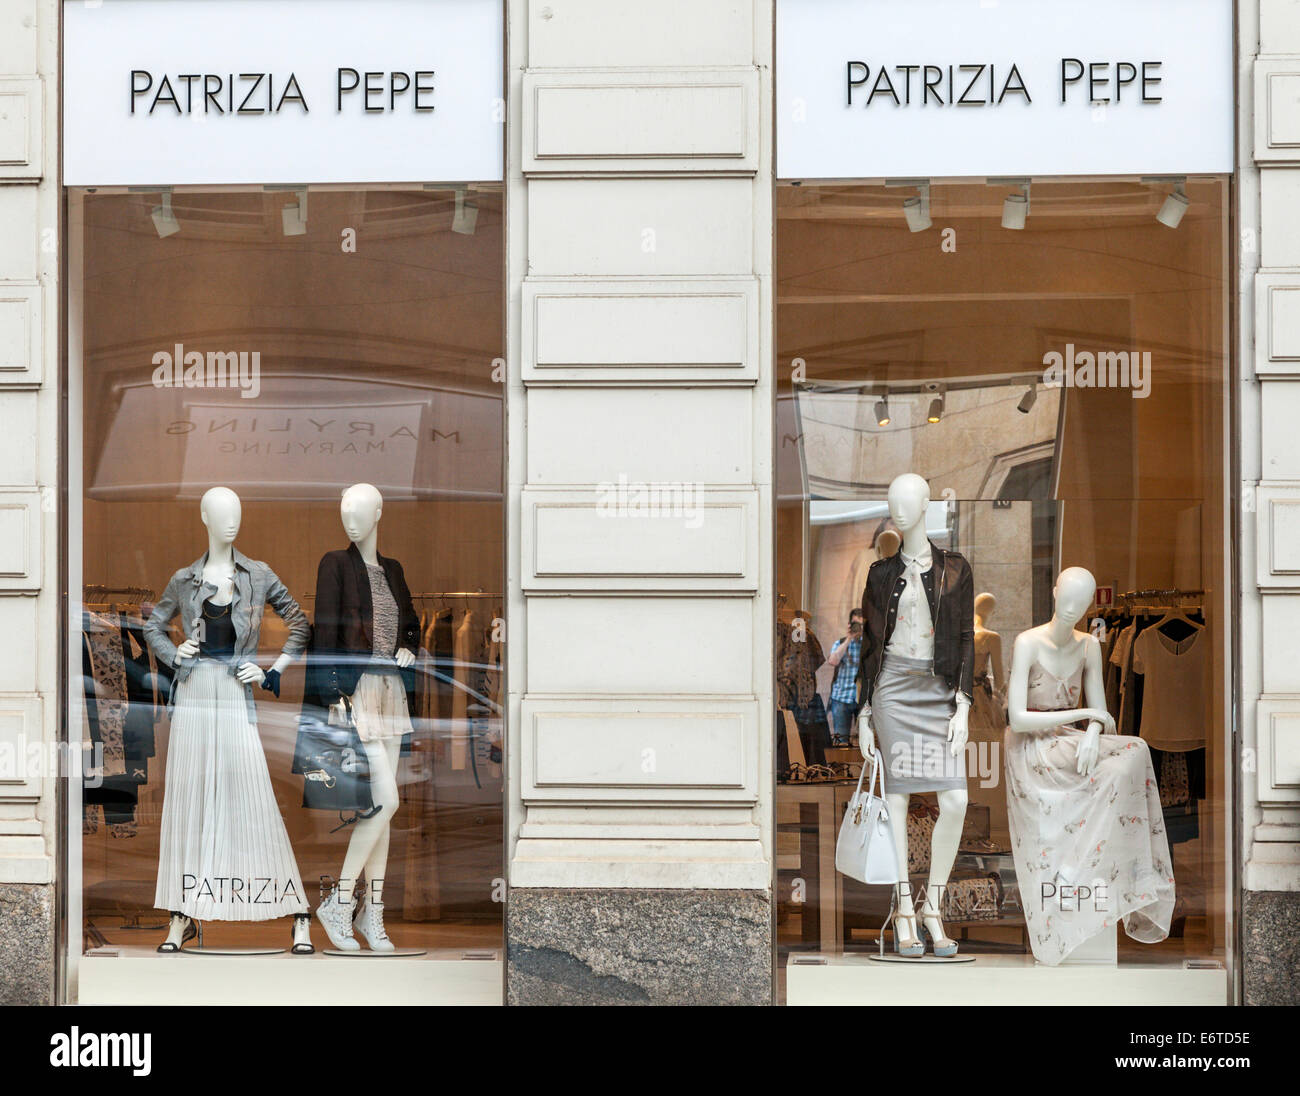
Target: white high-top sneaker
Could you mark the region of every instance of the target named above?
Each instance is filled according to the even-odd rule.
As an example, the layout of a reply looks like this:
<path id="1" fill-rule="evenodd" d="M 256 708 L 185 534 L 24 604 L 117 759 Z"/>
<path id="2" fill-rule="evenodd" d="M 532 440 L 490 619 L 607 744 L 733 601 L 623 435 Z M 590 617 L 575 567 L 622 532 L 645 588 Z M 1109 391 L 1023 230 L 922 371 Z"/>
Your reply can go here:
<path id="1" fill-rule="evenodd" d="M 365 939 L 372 951 L 381 952 L 394 951 L 395 947 L 387 935 L 383 920 L 383 903 L 372 901 L 367 894 L 362 902 L 353 923 L 354 930 Z"/>
<path id="2" fill-rule="evenodd" d="M 341 951 L 360 951 L 360 945 L 353 935 L 352 916 L 355 899 L 346 904 L 340 901 L 337 886 L 324 901 L 320 903 L 315 911 L 315 916 L 322 925 L 333 947 Z"/>

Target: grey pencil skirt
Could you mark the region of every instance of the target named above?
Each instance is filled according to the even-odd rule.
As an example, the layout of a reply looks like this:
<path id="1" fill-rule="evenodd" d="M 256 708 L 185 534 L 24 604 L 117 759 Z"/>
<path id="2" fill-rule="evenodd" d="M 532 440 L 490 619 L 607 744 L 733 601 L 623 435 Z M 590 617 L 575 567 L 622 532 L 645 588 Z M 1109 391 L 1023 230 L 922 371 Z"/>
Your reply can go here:
<path id="1" fill-rule="evenodd" d="M 876 678 L 871 703 L 871 724 L 885 763 L 885 791 L 891 795 L 967 788 L 964 750 L 953 758 L 948 740 L 948 724 L 956 709 L 954 690 L 940 677 L 932 673 L 932 662 L 886 655 Z"/>

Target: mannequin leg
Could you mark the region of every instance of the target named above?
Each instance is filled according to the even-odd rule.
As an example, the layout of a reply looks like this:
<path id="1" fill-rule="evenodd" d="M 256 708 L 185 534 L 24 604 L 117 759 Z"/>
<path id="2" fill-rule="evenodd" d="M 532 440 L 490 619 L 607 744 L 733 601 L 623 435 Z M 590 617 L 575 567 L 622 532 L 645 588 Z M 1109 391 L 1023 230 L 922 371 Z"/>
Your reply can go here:
<path id="1" fill-rule="evenodd" d="M 939 817 L 936 821 L 932 837 L 931 859 L 923 911 L 926 920 L 943 937 L 939 898 L 948 882 L 956 857 L 963 828 L 968 799 L 966 789 L 954 789 L 937 792 Z"/>
<path id="2" fill-rule="evenodd" d="M 378 840 L 382 837 L 386 845 L 390 821 L 398 806 L 398 796 L 394 769 L 389 760 L 388 740 L 363 742 L 368 759 L 371 777 L 371 792 L 374 805 L 379 808 L 373 816 L 361 820 L 354 825 L 338 883 L 338 899 L 345 904 L 351 902 L 359 876 Z M 400 750 L 400 739 L 395 739 L 398 745 Z"/>
<path id="3" fill-rule="evenodd" d="M 885 800 L 892 824 L 899 872 L 898 886 L 896 893 L 897 913 L 908 919 L 915 913 L 908 872 L 908 844 L 906 823 L 910 794 L 886 793 Z M 900 945 L 905 945 L 918 937 L 913 931 L 914 920 L 894 919 L 894 931 Z"/>
<path id="4" fill-rule="evenodd" d="M 387 814 L 381 831 L 375 839 L 373 847 L 364 864 L 367 896 L 371 902 L 382 903 L 383 884 L 389 852 L 392 814 Z M 393 813 L 401 803 L 396 778 L 400 761 L 401 737 L 392 737 L 383 740 L 388 778 L 391 782 Z"/>

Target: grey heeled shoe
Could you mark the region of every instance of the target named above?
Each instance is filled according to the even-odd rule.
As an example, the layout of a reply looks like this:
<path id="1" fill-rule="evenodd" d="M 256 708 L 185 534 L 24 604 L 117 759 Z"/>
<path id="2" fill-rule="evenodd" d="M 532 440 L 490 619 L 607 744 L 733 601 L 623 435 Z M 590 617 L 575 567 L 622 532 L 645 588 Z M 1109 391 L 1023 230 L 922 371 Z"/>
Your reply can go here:
<path id="1" fill-rule="evenodd" d="M 943 896 L 946 884 L 934 884 L 923 893 L 921 905 L 921 916 L 923 928 L 930 941 L 933 954 L 941 959 L 955 956 L 958 951 L 958 943 L 944 934 L 941 916 Z M 938 899 L 931 905 L 931 891 L 938 891 Z"/>
<path id="2" fill-rule="evenodd" d="M 884 933 L 892 924 L 894 928 L 893 939 L 895 952 L 904 958 L 921 958 L 924 954 L 924 943 L 918 932 L 915 912 L 908 914 L 900 913 L 901 897 L 911 897 L 910 883 L 896 884 L 891 895 L 891 904 L 889 914 L 881 929 L 879 940 L 880 953 L 884 953 Z M 899 922 L 906 922 L 909 929 L 910 940 L 905 944 L 900 942 Z"/>

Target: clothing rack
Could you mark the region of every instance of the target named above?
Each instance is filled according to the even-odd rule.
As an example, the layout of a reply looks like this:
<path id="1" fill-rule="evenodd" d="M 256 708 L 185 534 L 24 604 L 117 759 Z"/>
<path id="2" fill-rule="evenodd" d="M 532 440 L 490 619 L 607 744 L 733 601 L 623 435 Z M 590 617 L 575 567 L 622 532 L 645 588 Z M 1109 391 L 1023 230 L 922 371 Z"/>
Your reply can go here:
<path id="1" fill-rule="evenodd" d="M 154 590 L 145 587 L 125 586 L 116 587 L 97 584 L 86 584 L 83 588 L 83 601 L 87 600 L 93 595 L 101 598 L 107 596 L 145 599 L 149 600 L 154 598 Z"/>
<path id="2" fill-rule="evenodd" d="M 1117 596 L 1115 609 L 1133 611 L 1170 608 L 1199 608 L 1204 595 L 1204 589 L 1186 590 L 1175 588 L 1153 588 L 1126 592 Z"/>

